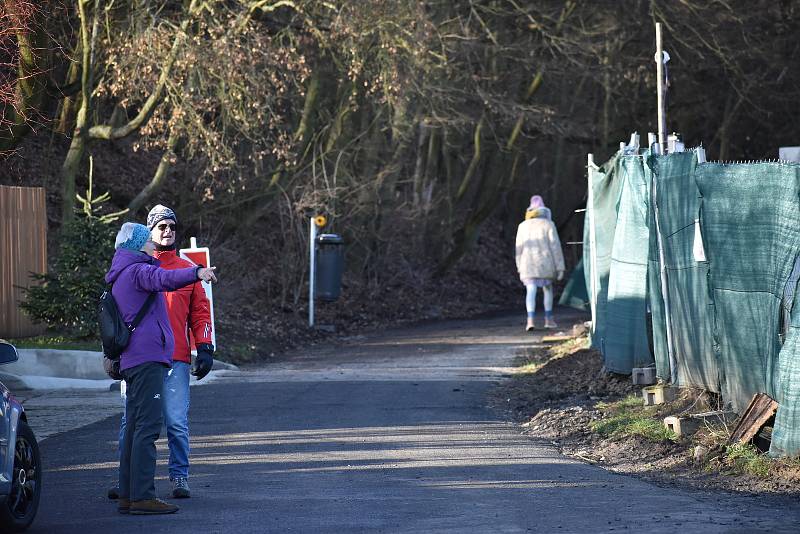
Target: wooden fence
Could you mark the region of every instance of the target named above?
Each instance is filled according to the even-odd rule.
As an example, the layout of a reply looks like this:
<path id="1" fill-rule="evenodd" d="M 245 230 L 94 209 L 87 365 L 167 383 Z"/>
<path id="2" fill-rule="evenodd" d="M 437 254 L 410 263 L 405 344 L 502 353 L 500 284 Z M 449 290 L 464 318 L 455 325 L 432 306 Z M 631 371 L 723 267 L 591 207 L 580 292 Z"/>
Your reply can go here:
<path id="1" fill-rule="evenodd" d="M 22 289 L 32 286 L 30 272 L 45 273 L 47 268 L 47 223 L 45 190 L 41 188 L 0 186 L 0 337 L 22 337 L 40 334 L 44 328 L 39 325 L 34 325 L 18 306 L 23 295 Z"/>

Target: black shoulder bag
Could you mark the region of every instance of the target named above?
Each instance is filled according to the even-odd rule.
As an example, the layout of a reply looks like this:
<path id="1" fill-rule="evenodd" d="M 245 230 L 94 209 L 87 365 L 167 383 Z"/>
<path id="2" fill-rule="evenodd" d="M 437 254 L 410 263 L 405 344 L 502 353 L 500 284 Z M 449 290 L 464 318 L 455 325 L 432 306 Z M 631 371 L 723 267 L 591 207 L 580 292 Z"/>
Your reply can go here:
<path id="1" fill-rule="evenodd" d="M 104 355 L 111 360 L 118 360 L 130 341 L 130 336 L 138 326 L 158 293 L 150 293 L 130 325 L 126 325 L 120 313 L 116 302 L 112 294 L 113 284 L 108 286 L 101 296 L 98 311 L 98 321 Z"/>

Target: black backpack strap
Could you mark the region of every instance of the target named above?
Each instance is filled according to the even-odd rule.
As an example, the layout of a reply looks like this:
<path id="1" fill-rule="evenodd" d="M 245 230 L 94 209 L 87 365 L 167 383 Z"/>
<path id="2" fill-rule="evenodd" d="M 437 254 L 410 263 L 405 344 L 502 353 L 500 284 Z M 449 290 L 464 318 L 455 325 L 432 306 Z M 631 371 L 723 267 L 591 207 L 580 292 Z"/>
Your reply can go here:
<path id="1" fill-rule="evenodd" d="M 128 328 L 131 333 L 136 329 L 151 305 L 158 293 L 154 292 L 149 294 L 133 321 L 128 327 Z"/>
<path id="2" fill-rule="evenodd" d="M 141 321 L 144 317 L 153 301 L 158 293 L 154 292 L 150 293 L 132 322 L 128 327 L 128 330 L 132 333 L 138 326 Z M 112 291 L 113 289 L 113 282 L 107 285 L 107 290 L 109 294 L 113 295 Z M 130 265 L 124 268 L 123 270 L 130 266 Z"/>

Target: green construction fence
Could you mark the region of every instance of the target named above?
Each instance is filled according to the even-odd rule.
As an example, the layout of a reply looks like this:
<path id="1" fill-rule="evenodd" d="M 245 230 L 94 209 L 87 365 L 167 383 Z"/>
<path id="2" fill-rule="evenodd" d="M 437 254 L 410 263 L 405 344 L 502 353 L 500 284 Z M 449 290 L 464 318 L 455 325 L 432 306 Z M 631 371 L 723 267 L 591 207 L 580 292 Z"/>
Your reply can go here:
<path id="1" fill-rule="evenodd" d="M 606 163 L 589 171 L 589 190 L 585 223 L 583 267 L 593 316 L 592 344 L 601 351 L 607 371 L 630 374 L 632 368 L 654 365 L 659 378 L 679 386 L 699 387 L 719 393 L 726 406 L 740 414 L 756 393 L 765 392 L 779 401 L 770 453 L 777 455 L 800 454 L 800 311 L 795 303 L 800 247 L 800 165 L 781 162 L 699 163 L 693 151 L 662 156 L 619 153 Z"/>

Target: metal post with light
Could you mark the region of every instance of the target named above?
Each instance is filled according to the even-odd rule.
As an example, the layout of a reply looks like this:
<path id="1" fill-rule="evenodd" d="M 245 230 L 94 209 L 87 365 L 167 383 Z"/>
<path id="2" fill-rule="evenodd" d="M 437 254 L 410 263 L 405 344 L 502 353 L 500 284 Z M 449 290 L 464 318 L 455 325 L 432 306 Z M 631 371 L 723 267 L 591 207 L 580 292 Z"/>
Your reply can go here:
<path id="1" fill-rule="evenodd" d="M 309 300 L 308 317 L 309 327 L 313 329 L 315 322 L 314 312 L 316 276 L 316 244 L 318 229 L 324 227 L 327 223 L 327 218 L 323 215 L 317 215 L 310 218 L 309 241 Z"/>

